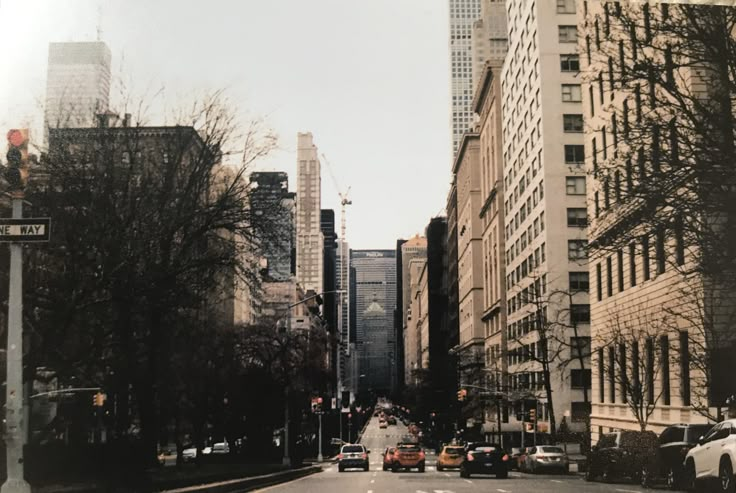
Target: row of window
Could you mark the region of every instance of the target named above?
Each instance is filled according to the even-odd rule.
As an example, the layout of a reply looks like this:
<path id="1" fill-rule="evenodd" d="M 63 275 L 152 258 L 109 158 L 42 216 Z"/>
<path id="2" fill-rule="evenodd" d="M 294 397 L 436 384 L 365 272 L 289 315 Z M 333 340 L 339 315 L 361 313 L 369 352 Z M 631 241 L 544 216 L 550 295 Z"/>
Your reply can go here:
<path id="1" fill-rule="evenodd" d="M 514 313 L 529 304 L 533 304 L 541 299 L 539 298 L 547 293 L 547 281 L 546 274 L 544 274 L 536 279 L 528 286 L 519 291 L 516 295 L 510 297 L 507 301 L 507 310 L 509 315 Z"/>
<path id="2" fill-rule="evenodd" d="M 643 282 L 651 279 L 651 258 L 654 254 L 655 270 L 656 275 L 665 273 L 667 265 L 667 250 L 666 246 L 667 232 L 664 228 L 658 228 L 653 235 L 645 235 L 641 237 L 638 249 L 636 242 L 628 245 L 629 288 L 637 285 L 637 256 L 641 255 Z M 625 268 L 624 253 L 623 249 L 618 249 L 615 255 L 616 261 L 616 277 L 613 273 L 613 255 L 608 256 L 605 260 L 606 278 L 606 288 L 605 293 L 609 297 L 614 295 L 614 279 L 616 279 L 617 292 L 623 292 L 625 288 L 625 280 L 624 276 Z M 685 264 L 685 252 L 682 221 L 677 219 L 671 235 L 675 238 L 675 263 L 680 266 Z M 602 264 L 598 263 L 596 267 L 596 289 L 598 301 L 604 300 Z M 653 245 L 650 240 L 650 236 L 654 238 Z"/>
<path id="3" fill-rule="evenodd" d="M 618 398 L 622 403 L 626 403 L 632 398 L 652 405 L 656 404 L 671 405 L 671 374 L 670 341 L 666 334 L 657 338 L 649 337 L 644 340 L 644 347 L 640 348 L 639 340 L 624 342 L 604 348 L 599 348 L 597 352 L 598 378 L 598 397 L 600 402 L 616 403 Z M 688 331 L 681 331 L 678 338 L 679 388 L 682 406 L 691 405 L 690 372 L 690 352 Z"/>

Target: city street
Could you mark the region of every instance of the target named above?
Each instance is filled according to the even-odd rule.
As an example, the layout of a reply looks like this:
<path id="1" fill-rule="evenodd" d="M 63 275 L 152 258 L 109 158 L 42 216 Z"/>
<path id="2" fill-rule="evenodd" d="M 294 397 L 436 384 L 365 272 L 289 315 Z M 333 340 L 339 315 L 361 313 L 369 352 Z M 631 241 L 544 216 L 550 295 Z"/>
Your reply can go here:
<path id="1" fill-rule="evenodd" d="M 507 480 L 499 480 L 492 476 L 463 479 L 456 470 L 438 472 L 435 467 L 435 451 L 427 450 L 427 466 L 425 474 L 414 471 L 394 473 L 382 471 L 382 452 L 388 445 L 395 445 L 402 435 L 408 433 L 407 428 L 399 422 L 396 426 L 390 426 L 386 429 L 378 428 L 378 418 L 372 418 L 361 441 L 370 451 L 370 471 L 349 470 L 340 474 L 336 464 L 326 464 L 323 472 L 295 481 L 259 490 L 277 493 L 295 493 L 304 492 L 327 493 L 458 493 L 467 492 L 522 493 L 554 492 L 564 493 L 581 492 L 642 493 L 646 491 L 634 484 L 610 484 L 585 482 L 581 474 L 571 474 L 566 476 L 554 475 L 534 475 L 512 472 Z"/>

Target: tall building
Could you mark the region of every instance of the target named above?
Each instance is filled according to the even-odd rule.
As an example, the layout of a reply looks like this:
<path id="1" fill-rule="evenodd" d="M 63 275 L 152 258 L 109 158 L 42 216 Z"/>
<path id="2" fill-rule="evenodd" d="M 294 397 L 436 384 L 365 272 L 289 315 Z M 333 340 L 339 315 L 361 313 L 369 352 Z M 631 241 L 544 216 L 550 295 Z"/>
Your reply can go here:
<path id="1" fill-rule="evenodd" d="M 582 72 L 586 75 L 583 93 L 585 116 L 586 167 L 589 171 L 587 193 L 591 221 L 589 274 L 591 303 L 592 386 L 591 437 L 594 444 L 604 432 L 621 429 L 661 431 L 673 423 L 701 423 L 717 421 L 736 391 L 733 373 L 735 301 L 733 296 L 734 262 L 727 230 L 710 227 L 716 217 L 733 217 L 733 157 L 713 142 L 722 142 L 722 110 L 731 121 L 733 110 L 710 98 L 733 98 L 732 86 L 718 83 L 719 72 L 706 69 L 717 55 L 680 33 L 692 33 L 695 18 L 700 34 L 702 25 L 710 25 L 721 7 L 689 6 L 686 20 L 676 3 L 629 2 L 611 3 L 587 2 L 581 24 Z M 726 141 L 732 142 L 731 129 L 726 129 Z M 677 26 L 678 39 L 672 36 L 672 25 Z M 639 29 L 631 34 L 632 20 Z"/>
<path id="2" fill-rule="evenodd" d="M 453 145 L 453 153 L 457 152 L 463 133 L 472 126 L 474 119 L 471 105 L 474 85 L 472 73 L 473 69 L 473 52 L 472 35 L 474 22 L 481 16 L 481 0 L 449 0 L 450 37 L 449 41 L 451 74 L 450 73 L 451 89 L 451 117 Z"/>
<path id="3" fill-rule="evenodd" d="M 108 111 L 111 77 L 111 53 L 105 42 L 64 42 L 62 43 L 50 43 L 49 47 L 45 110 L 45 128 L 68 127 L 92 127 L 96 125 L 95 115 Z"/>
<path id="4" fill-rule="evenodd" d="M 555 2 L 524 2 L 508 1 L 509 53 L 501 72 L 503 130 L 505 242 L 509 388 L 512 392 L 527 392 L 538 401 L 538 432 L 551 431 L 553 415 L 558 426 L 565 415 L 572 430 L 582 430 L 587 413 L 583 387 L 589 380 L 590 370 L 572 364 L 559 367 L 562 358 L 570 358 L 570 351 L 558 346 L 572 337 L 586 338 L 590 335 L 588 292 L 577 287 L 587 284 L 587 228 L 582 110 L 575 0 L 562 0 Z M 549 380 L 550 392 L 546 392 L 542 361 L 548 361 L 555 369 Z"/>
<path id="5" fill-rule="evenodd" d="M 307 292 L 311 290 L 318 294 L 323 291 L 324 238 L 320 229 L 321 215 L 321 184 L 320 165 L 317 148 L 313 142 L 312 133 L 298 133 L 297 151 L 296 230 L 297 234 L 296 269 L 297 283 Z"/>
<path id="6" fill-rule="evenodd" d="M 294 224 L 294 208 L 295 194 L 288 191 L 288 174 L 284 172 L 255 172 L 250 175 L 250 202 L 253 218 L 254 227 L 258 229 L 259 244 L 261 256 L 263 260 L 262 271 L 267 280 L 276 282 L 289 280 L 293 274 L 292 269 L 295 231 Z"/>
<path id="7" fill-rule="evenodd" d="M 325 293 L 322 297 L 323 301 L 322 313 L 329 332 L 333 337 L 335 342 L 339 341 L 338 314 L 338 295 L 335 291 L 337 290 L 337 235 L 335 231 L 335 215 L 334 210 L 324 208 L 321 212 L 321 228 L 324 238 L 324 262 L 323 287 Z M 330 363 L 329 368 L 331 376 L 337 381 L 339 362 L 339 344 L 335 343 L 330 349 Z"/>
<path id="8" fill-rule="evenodd" d="M 479 118 L 479 126 L 481 162 L 481 200 L 483 204 L 479 214 L 482 222 L 483 264 L 483 291 L 482 320 L 484 327 L 485 348 L 486 386 L 502 392 L 506 391 L 507 373 L 506 302 L 506 283 L 504 221 L 503 155 L 502 132 L 500 65 L 489 62 L 484 67 L 484 72 L 477 88 L 474 100 L 474 109 Z M 498 423 L 498 413 L 493 409 L 489 418 L 491 432 L 498 432 L 499 425 L 503 431 L 509 431 L 507 408 L 503 407 L 501 415 L 501 423 Z M 516 424 L 514 431 L 520 431 L 520 424 Z"/>
<path id="9" fill-rule="evenodd" d="M 354 330 L 358 349 L 359 367 L 360 375 L 366 376 L 359 379 L 358 389 L 362 391 L 370 390 L 389 393 L 396 389 L 396 342 L 393 327 L 393 308 L 396 297 L 396 273 L 395 250 L 351 250 L 350 254 L 351 270 L 355 273 L 352 280 L 353 290 L 351 296 L 354 300 L 350 307 L 351 316 L 355 321 Z"/>
<path id="10" fill-rule="evenodd" d="M 409 277 L 409 264 L 412 259 L 419 258 L 426 259 L 427 243 L 426 238 L 417 235 L 402 244 L 400 252 L 402 264 L 401 276 L 402 280 L 402 302 L 403 324 L 405 325 L 407 317 L 407 311 L 411 303 L 411 299 L 408 299 L 410 289 L 408 285 Z"/>
<path id="11" fill-rule="evenodd" d="M 403 239 L 399 239 L 396 243 L 396 251 L 397 293 L 396 304 L 394 308 L 394 329 L 396 334 L 397 346 L 397 391 L 402 391 L 406 383 L 405 366 L 405 345 L 404 316 L 403 309 L 404 305 L 403 284 L 403 276 L 398 274 L 403 272 L 403 265 L 401 251 L 401 247 L 407 241 Z"/>
<path id="12" fill-rule="evenodd" d="M 473 25 L 472 37 L 473 57 L 472 72 L 473 90 L 478 87 L 483 77 L 485 64 L 489 61 L 492 65 L 500 67 L 504 61 L 507 51 L 508 39 L 506 13 L 506 3 L 502 0 L 481 0 L 480 11 L 480 17 Z"/>
<path id="13" fill-rule="evenodd" d="M 350 294 L 351 285 L 350 278 L 350 256 L 349 245 L 343 238 L 339 238 L 337 243 L 336 262 L 336 290 L 340 291 L 337 297 L 338 354 L 337 359 L 337 386 L 340 391 L 347 390 L 356 393 L 359 374 L 354 371 L 355 365 L 351 362 L 357 359 L 351 346 L 354 338 L 351 333 Z"/>
<path id="14" fill-rule="evenodd" d="M 404 331 L 405 339 L 404 343 L 405 351 L 404 359 L 405 363 L 404 373 L 407 385 L 417 386 L 422 383 L 421 379 L 422 375 L 421 370 L 425 368 L 422 364 L 421 330 L 426 316 L 426 304 L 422 302 L 422 285 L 426 286 L 426 257 L 417 257 L 409 260 L 407 268 L 408 274 L 406 281 L 409 286 L 407 297 L 410 301 L 407 310 L 406 324 Z"/>

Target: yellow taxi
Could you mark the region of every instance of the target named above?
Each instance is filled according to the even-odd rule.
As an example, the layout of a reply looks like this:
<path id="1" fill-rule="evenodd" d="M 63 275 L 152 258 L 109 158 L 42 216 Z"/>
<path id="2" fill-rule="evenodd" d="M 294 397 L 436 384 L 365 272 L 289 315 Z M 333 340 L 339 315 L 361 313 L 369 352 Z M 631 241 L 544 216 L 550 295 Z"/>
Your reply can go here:
<path id="1" fill-rule="evenodd" d="M 441 471 L 448 468 L 459 468 L 464 458 L 464 450 L 462 446 L 454 445 L 445 445 L 442 449 L 438 457 L 436 465 L 437 471 Z"/>

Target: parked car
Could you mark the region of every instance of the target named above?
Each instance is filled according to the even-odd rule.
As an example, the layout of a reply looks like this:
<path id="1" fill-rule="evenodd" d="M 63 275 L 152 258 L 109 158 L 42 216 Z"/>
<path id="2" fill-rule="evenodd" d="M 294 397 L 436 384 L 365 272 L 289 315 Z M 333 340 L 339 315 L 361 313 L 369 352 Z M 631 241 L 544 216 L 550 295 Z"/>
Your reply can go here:
<path id="1" fill-rule="evenodd" d="M 485 442 L 475 442 L 466 445 L 464 451 L 464 458 L 460 466 L 460 476 L 464 478 L 468 478 L 473 474 L 495 474 L 497 478 L 504 478 L 508 477 L 509 460 L 510 458 L 506 452 L 498 445 Z"/>
<path id="2" fill-rule="evenodd" d="M 192 462 L 196 460 L 197 456 L 197 450 L 196 446 L 192 445 L 188 445 L 183 448 L 182 454 L 182 458 L 183 462 Z"/>
<path id="3" fill-rule="evenodd" d="M 224 442 L 219 442 L 221 443 L 214 443 L 211 449 L 211 454 L 227 454 L 231 451 L 230 450 L 228 443 Z"/>
<path id="4" fill-rule="evenodd" d="M 569 464 L 567 455 L 561 447 L 544 445 L 531 448 L 526 455 L 525 462 L 525 470 L 532 473 L 547 471 L 554 471 L 564 473 L 569 473 Z"/>
<path id="5" fill-rule="evenodd" d="M 442 449 L 437 459 L 436 468 L 438 472 L 448 468 L 459 468 L 464 458 L 464 449 L 462 446 L 454 445 L 445 445 Z"/>
<path id="6" fill-rule="evenodd" d="M 379 428 L 382 429 L 386 429 L 388 426 L 387 422 L 385 420 L 381 419 L 379 421 Z"/>
<path id="7" fill-rule="evenodd" d="M 424 452 L 418 443 L 398 443 L 393 456 L 392 471 L 396 472 L 400 469 L 407 469 L 417 468 L 419 472 L 425 472 L 425 461 L 426 457 Z"/>
<path id="8" fill-rule="evenodd" d="M 383 471 L 386 471 L 392 468 L 393 462 L 393 458 L 395 450 L 395 447 L 387 447 L 383 453 Z"/>
<path id="9" fill-rule="evenodd" d="M 365 471 L 369 471 L 369 464 L 368 455 L 370 451 L 366 449 L 364 445 L 360 444 L 348 444 L 343 445 L 338 456 L 338 471 L 343 472 L 349 468 L 361 468 Z"/>
<path id="10" fill-rule="evenodd" d="M 714 425 L 704 436 L 700 437 L 697 444 L 688 451 L 685 460 L 683 480 L 683 486 L 690 490 L 695 489 L 699 483 L 716 480 L 718 491 L 727 492 L 733 492 L 735 488 L 734 475 L 736 468 L 736 419 L 730 419 Z"/>
<path id="11" fill-rule="evenodd" d="M 391 415 L 387 417 L 387 424 L 390 425 L 396 425 L 397 423 L 397 421 L 395 417 Z"/>
<path id="12" fill-rule="evenodd" d="M 588 456 L 588 465 L 585 475 L 586 481 L 592 481 L 599 477 L 605 482 L 609 482 L 616 478 L 626 477 L 636 480 L 640 480 L 641 465 L 649 462 L 657 451 L 659 444 L 657 435 L 650 431 L 637 431 L 625 430 L 617 432 L 603 434 Z"/>
<path id="13" fill-rule="evenodd" d="M 641 485 L 646 488 L 662 482 L 666 483 L 667 487 L 672 490 L 679 490 L 682 483 L 684 471 L 684 461 L 688 451 L 697 444 L 699 437 L 706 435 L 714 425 L 710 424 L 677 424 L 665 428 L 659 437 L 659 447 L 657 452 L 649 463 L 643 464 L 641 476 Z"/>

